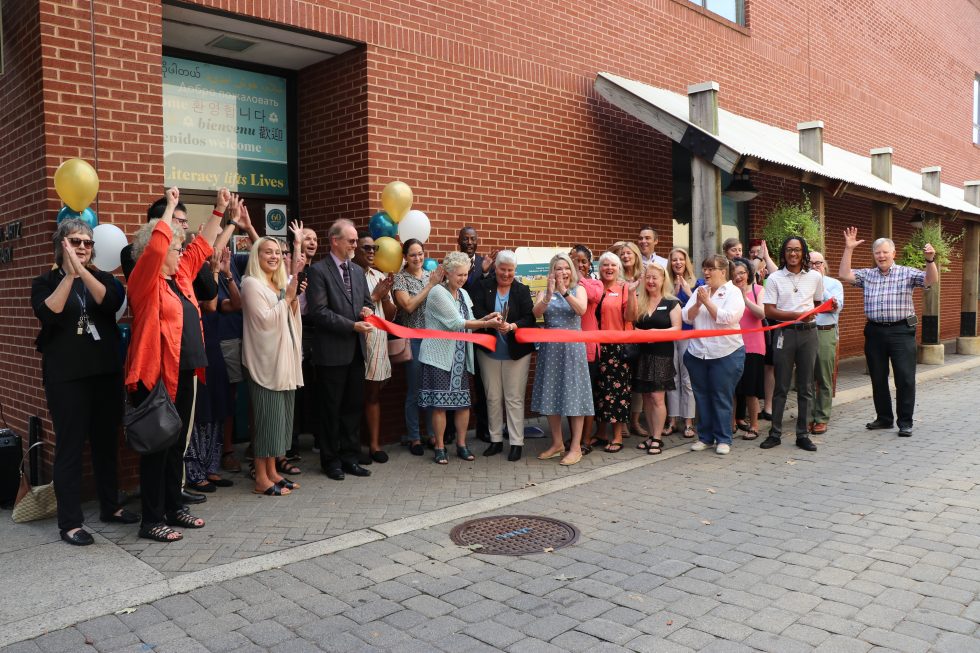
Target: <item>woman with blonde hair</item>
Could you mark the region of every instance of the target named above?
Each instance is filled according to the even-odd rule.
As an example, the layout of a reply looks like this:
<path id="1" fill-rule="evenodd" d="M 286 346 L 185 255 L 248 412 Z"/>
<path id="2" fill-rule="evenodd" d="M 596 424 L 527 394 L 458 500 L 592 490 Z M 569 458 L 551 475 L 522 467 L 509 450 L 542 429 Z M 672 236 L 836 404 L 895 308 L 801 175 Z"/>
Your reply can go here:
<path id="1" fill-rule="evenodd" d="M 273 237 L 260 237 L 252 247 L 241 290 L 244 327 L 243 336 L 243 365 L 246 371 L 255 424 L 254 452 L 255 480 L 254 493 L 269 496 L 283 496 L 300 486 L 296 483 L 279 475 L 276 464 L 277 457 L 283 457 L 291 442 L 296 388 L 303 385 L 302 364 L 302 325 L 297 295 L 305 290 L 305 280 L 299 284 L 299 273 L 305 265 L 305 255 L 301 248 L 302 224 L 294 222 L 290 227 L 295 236 L 295 242 L 292 274 L 287 276 L 281 242 Z"/>
<path id="2" fill-rule="evenodd" d="M 618 255 L 622 262 L 622 274 L 626 281 L 639 282 L 644 273 L 642 261 L 642 256 L 638 246 L 632 242 L 624 242 L 622 247 L 618 253 Z"/>
<path id="3" fill-rule="evenodd" d="M 647 423 L 651 425 L 660 425 L 664 423 L 667 415 L 665 393 L 675 388 L 674 343 L 668 342 L 643 343 L 639 347 L 639 355 L 633 370 L 633 390 L 641 395 Z M 637 330 L 679 331 L 682 325 L 680 302 L 669 293 L 666 270 L 657 263 L 651 263 L 646 266 L 643 281 L 639 288 L 636 306 L 634 325 Z M 655 455 L 662 453 L 663 441 L 652 435 L 636 447 Z"/>
<path id="4" fill-rule="evenodd" d="M 667 393 L 668 416 L 671 422 L 664 432 L 664 436 L 681 430 L 683 420 L 683 435 L 686 439 L 695 437 L 696 431 L 694 426 L 695 408 L 695 400 L 690 378 L 684 362 L 684 354 L 688 347 L 689 339 L 674 341 L 674 388 Z M 687 251 L 682 248 L 673 248 L 669 254 L 668 287 L 672 289 L 668 291 L 684 306 L 698 285 L 693 265 Z M 693 330 L 693 325 L 682 323 L 682 330 Z"/>
<path id="5" fill-rule="evenodd" d="M 584 417 L 594 414 L 593 398 L 590 386 L 584 382 L 589 374 L 585 343 L 541 343 L 539 351 L 533 388 L 531 410 L 548 417 L 552 441 L 551 446 L 537 457 L 542 460 L 561 457 L 560 464 L 566 466 L 578 463 L 583 455 L 581 442 Z M 586 289 L 578 284 L 578 274 L 569 256 L 563 253 L 554 256 L 550 262 L 546 288 L 538 293 L 532 312 L 537 319 L 544 315 L 545 328 L 581 330 L 581 318 L 587 307 Z M 571 441 L 567 453 L 563 443 L 561 420 L 563 416 L 569 417 Z"/>

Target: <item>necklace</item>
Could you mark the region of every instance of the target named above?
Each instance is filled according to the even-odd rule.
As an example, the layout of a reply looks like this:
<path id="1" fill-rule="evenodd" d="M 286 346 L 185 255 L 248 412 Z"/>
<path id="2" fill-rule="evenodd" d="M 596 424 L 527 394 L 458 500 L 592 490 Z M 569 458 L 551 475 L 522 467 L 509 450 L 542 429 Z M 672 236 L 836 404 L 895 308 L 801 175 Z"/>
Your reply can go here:
<path id="1" fill-rule="evenodd" d="M 793 287 L 794 294 L 799 292 L 799 285 L 804 274 L 804 271 L 801 270 L 800 272 L 795 274 L 791 273 L 787 270 L 788 275 L 790 275 L 790 282 Z"/>

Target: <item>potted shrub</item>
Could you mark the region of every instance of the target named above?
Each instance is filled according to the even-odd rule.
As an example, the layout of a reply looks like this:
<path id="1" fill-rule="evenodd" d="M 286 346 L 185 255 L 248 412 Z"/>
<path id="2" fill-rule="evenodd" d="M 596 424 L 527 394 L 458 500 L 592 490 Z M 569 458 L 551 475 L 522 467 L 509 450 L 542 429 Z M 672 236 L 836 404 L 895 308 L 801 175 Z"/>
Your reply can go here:
<path id="1" fill-rule="evenodd" d="M 818 218 L 814 215 L 809 195 L 804 191 L 802 200 L 798 203 L 792 203 L 780 201 L 766 217 L 765 226 L 762 233 L 771 254 L 778 259 L 778 250 L 787 236 L 794 235 L 801 236 L 805 239 L 810 250 L 824 251 L 823 235 L 821 231 Z"/>
<path id="2" fill-rule="evenodd" d="M 901 250 L 898 257 L 898 264 L 922 270 L 925 266 L 925 258 L 923 252 L 924 245 L 930 243 L 935 250 L 937 267 L 942 272 L 948 272 L 950 261 L 954 251 L 955 243 L 963 238 L 963 230 L 958 234 L 952 234 L 944 231 L 940 220 L 936 218 L 923 220 L 923 227 L 915 231 L 910 239 Z"/>

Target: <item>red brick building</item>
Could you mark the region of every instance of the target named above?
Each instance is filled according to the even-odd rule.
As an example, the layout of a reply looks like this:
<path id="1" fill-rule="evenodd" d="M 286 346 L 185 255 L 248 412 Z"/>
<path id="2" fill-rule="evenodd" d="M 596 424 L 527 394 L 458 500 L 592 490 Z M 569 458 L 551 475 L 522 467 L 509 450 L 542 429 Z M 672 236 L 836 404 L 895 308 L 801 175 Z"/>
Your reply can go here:
<path id="1" fill-rule="evenodd" d="M 823 120 L 825 142 L 867 158 L 870 148 L 892 147 L 894 164 L 915 171 L 941 165 L 944 197 L 964 203 L 963 183 L 980 178 L 980 148 L 977 144 L 980 7 L 974 0 L 908 2 L 808 0 L 804 3 L 746 0 L 716 3 L 727 17 L 682 0 L 445 3 L 307 0 L 208 0 L 180 2 L 129 0 L 20 0 L 3 4 L 3 68 L 0 92 L 5 115 L 0 152 L 0 225 L 21 224 L 7 233 L 0 271 L 0 395 L 10 427 L 24 435 L 29 415 L 39 415 L 51 435 L 33 340 L 39 328 L 28 303 L 30 280 L 52 262 L 50 238 L 61 203 L 54 189 L 53 172 L 66 158 L 82 157 L 97 167 L 102 187 L 93 207 L 102 222 L 115 223 L 131 234 L 172 173 L 164 163 L 167 110 L 161 63 L 165 56 L 257 72 L 284 79 L 287 87 L 286 194 L 243 191 L 259 216 L 263 201 L 287 204 L 289 213 L 320 229 L 341 216 L 362 225 L 379 206 L 384 184 L 398 178 L 413 186 L 416 206 L 433 220 L 430 256 L 450 251 L 462 223 L 477 225 L 483 252 L 502 247 L 585 243 L 598 252 L 612 241 L 635 237 L 639 224 L 651 222 L 661 234 L 660 252 L 689 239 L 677 171 L 687 153 L 661 133 L 601 97 L 594 88 L 598 73 L 606 72 L 683 94 L 695 83 L 717 81 L 720 108 L 792 132 L 800 122 Z M 760 196 L 725 215 L 744 238 L 757 237 L 767 211 L 780 199 L 799 200 L 802 180 L 823 188 L 828 260 L 835 271 L 845 225 L 872 236 L 872 200 L 859 187 L 834 185 L 823 177 L 764 166 L 751 175 Z M 967 334 L 960 329 L 964 287 L 976 288 L 976 252 L 955 258 L 943 280 L 939 336 L 946 339 Z M 956 233 L 978 215 L 904 201 L 900 193 L 876 196 L 892 213 L 891 231 L 899 249 L 913 232 L 908 221 L 916 211 L 934 209 Z M 842 356 L 861 353 L 861 296 L 849 290 L 843 320 Z M 214 191 L 184 188 L 186 199 L 205 207 Z M 398 412 L 396 396 L 385 408 L 392 420 Z M 871 263 L 867 246 L 855 264 Z M 964 259 L 974 267 L 962 284 Z"/>

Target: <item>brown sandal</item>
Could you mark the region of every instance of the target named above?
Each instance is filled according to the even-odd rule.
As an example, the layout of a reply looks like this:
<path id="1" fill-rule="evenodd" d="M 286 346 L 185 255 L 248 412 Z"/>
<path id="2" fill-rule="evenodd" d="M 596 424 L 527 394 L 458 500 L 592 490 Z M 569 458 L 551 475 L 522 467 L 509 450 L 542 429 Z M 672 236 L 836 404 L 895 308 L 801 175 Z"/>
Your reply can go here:
<path id="1" fill-rule="evenodd" d="M 745 429 L 744 435 L 742 437 L 743 440 L 753 440 L 759 437 L 759 433 L 757 429 L 747 428 L 749 429 Z"/>

